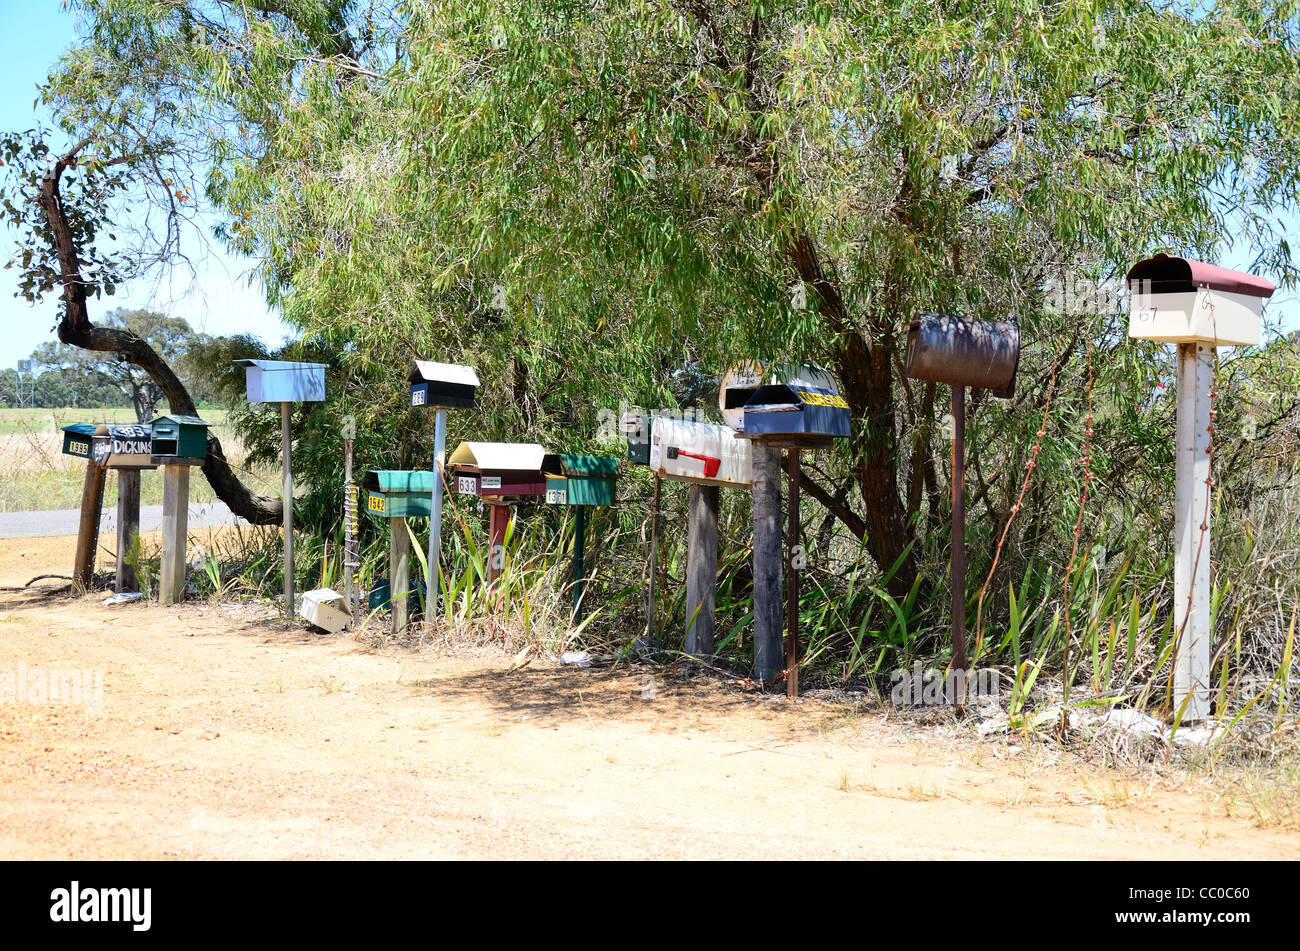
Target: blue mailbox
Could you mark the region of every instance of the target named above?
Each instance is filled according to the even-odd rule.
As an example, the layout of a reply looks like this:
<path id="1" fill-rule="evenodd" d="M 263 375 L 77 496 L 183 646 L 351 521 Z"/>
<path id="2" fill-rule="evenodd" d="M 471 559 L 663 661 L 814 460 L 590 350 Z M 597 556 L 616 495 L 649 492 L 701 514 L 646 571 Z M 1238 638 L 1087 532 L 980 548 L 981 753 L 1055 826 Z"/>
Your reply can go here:
<path id="1" fill-rule="evenodd" d="M 745 438 L 780 441 L 783 446 L 814 448 L 828 445 L 831 439 L 847 437 L 851 431 L 849 408 L 832 376 L 814 368 L 803 366 L 776 366 L 765 370 L 754 364 L 731 371 L 724 380 L 720 395 L 720 408 L 730 424 Z"/>
<path id="2" fill-rule="evenodd" d="M 318 402 L 325 400 L 325 364 L 252 359 L 234 361 L 246 370 L 247 401 L 255 403 Z"/>

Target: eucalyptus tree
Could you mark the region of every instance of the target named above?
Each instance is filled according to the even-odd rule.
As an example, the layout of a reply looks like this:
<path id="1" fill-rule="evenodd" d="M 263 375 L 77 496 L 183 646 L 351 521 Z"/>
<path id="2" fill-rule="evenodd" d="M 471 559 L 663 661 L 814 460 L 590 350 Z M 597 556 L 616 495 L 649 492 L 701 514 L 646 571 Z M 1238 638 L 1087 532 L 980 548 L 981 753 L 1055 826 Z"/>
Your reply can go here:
<path id="1" fill-rule="evenodd" d="M 272 301 L 292 323 L 378 380 L 384 364 L 419 353 L 474 363 L 493 384 L 474 424 L 495 432 L 594 435 L 594 408 L 671 400 L 676 370 L 717 374 L 738 357 L 813 360 L 836 371 L 856 419 L 855 437 L 807 487 L 865 544 L 900 592 L 914 582 L 919 517 L 942 504 L 935 388 L 902 379 L 900 341 L 918 309 L 958 309 L 976 316 L 1018 315 L 1028 345 L 1017 409 L 1040 405 L 1066 383 L 1053 368 L 1116 339 L 1116 313 L 1063 314 L 1044 297 L 1054 279 L 1113 276 L 1136 257 L 1162 247 L 1214 258 L 1230 239 L 1258 250 L 1258 265 L 1290 282 L 1296 272 L 1272 211 L 1297 199 L 1296 5 L 1248 0 L 1212 3 L 1089 0 L 902 3 L 655 0 L 373 3 L 84 0 L 89 32 L 53 74 L 47 91 L 69 140 L 99 142 L 80 182 L 165 183 L 175 159 L 222 217 L 217 236 L 258 261 Z M 1009 519 L 1037 417 L 979 406 L 975 410 L 1015 438 L 979 492 L 996 520 Z M 33 228 L 34 287 L 105 288 L 117 271 L 41 269 L 53 236 Z M 77 195 L 92 241 L 108 222 L 101 196 Z M 171 193 L 154 194 L 174 221 Z M 65 171 L 81 153 L 61 151 Z"/>

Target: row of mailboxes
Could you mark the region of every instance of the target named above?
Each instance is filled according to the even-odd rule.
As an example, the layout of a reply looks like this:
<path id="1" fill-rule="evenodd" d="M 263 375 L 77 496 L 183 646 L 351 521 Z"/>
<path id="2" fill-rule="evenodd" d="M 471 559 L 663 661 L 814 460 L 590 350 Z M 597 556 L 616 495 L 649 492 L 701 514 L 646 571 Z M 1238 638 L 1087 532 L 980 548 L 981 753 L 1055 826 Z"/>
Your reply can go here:
<path id="1" fill-rule="evenodd" d="M 63 427 L 63 454 L 92 459 L 99 465 L 109 468 L 152 468 L 172 462 L 201 462 L 206 456 L 208 423 L 196 417 L 181 415 L 166 415 L 155 418 L 150 424 L 72 424 Z"/>

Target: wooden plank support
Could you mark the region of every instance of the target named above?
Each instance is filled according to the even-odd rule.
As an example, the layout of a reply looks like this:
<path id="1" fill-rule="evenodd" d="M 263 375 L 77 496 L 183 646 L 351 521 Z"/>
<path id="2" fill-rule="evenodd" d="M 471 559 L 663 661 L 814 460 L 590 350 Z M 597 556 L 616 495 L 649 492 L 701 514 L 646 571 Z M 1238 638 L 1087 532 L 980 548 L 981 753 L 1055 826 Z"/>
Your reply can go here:
<path id="1" fill-rule="evenodd" d="M 139 592 L 139 584 L 135 565 L 131 564 L 128 556 L 139 533 L 141 469 L 118 469 L 117 474 L 118 489 L 115 592 Z"/>
<path id="2" fill-rule="evenodd" d="M 102 509 L 106 470 L 92 459 L 87 459 L 84 484 L 74 568 L 74 583 L 85 591 L 92 587 Z"/>
<path id="3" fill-rule="evenodd" d="M 685 653 L 702 660 L 711 660 L 715 650 L 716 626 L 716 587 L 720 488 L 716 485 L 693 485 L 689 487 L 689 505 Z"/>
<path id="4" fill-rule="evenodd" d="M 783 631 L 782 604 L 782 548 L 780 470 L 780 450 L 757 440 L 753 444 L 753 588 L 755 616 L 753 678 L 761 682 L 771 682 L 781 673 L 783 659 L 782 638 Z"/>
<path id="5" fill-rule="evenodd" d="M 390 538 L 389 569 L 391 624 L 392 634 L 397 635 L 402 634 L 408 625 L 409 601 L 411 587 L 410 576 L 410 535 L 405 518 L 390 519 Z"/>
<path id="6" fill-rule="evenodd" d="M 161 566 L 159 584 L 159 600 L 165 604 L 182 602 L 185 596 L 186 552 L 190 469 L 189 465 L 165 465 L 164 470 L 164 482 Z"/>
<path id="7" fill-rule="evenodd" d="M 660 503 L 662 478 L 656 473 L 654 477 L 654 485 L 651 504 L 650 523 L 649 581 L 646 605 L 648 646 L 650 650 L 657 650 L 659 646 L 656 629 L 657 615 L 656 593 L 658 568 L 658 544 Z"/>
<path id="8" fill-rule="evenodd" d="M 787 470 L 788 502 L 786 550 L 788 576 L 786 582 L 786 649 L 785 662 L 787 674 L 787 696 L 792 699 L 799 697 L 799 597 L 798 566 L 800 561 L 799 540 L 800 516 L 800 449 L 791 447 L 787 452 Z"/>
<path id="9" fill-rule="evenodd" d="M 1179 343 L 1176 434 L 1175 569 L 1174 618 L 1175 625 L 1174 686 L 1174 714 L 1186 703 L 1182 721 L 1189 724 L 1209 718 L 1212 694 L 1209 681 L 1211 648 L 1210 614 L 1210 560 L 1211 556 L 1210 493 L 1212 423 L 1210 415 L 1215 356 L 1214 346 L 1206 343 Z"/>
<path id="10" fill-rule="evenodd" d="M 286 616 L 290 617 L 294 616 L 294 555 L 293 532 L 293 481 L 291 459 L 291 447 L 292 443 L 290 427 L 291 402 L 281 402 L 283 480 L 282 496 L 283 500 L 284 572 L 284 611 Z"/>
<path id="11" fill-rule="evenodd" d="M 505 563 L 505 537 L 510 515 L 510 506 L 502 504 L 490 504 L 489 525 L 489 545 L 488 579 L 489 587 L 494 585 Z"/>

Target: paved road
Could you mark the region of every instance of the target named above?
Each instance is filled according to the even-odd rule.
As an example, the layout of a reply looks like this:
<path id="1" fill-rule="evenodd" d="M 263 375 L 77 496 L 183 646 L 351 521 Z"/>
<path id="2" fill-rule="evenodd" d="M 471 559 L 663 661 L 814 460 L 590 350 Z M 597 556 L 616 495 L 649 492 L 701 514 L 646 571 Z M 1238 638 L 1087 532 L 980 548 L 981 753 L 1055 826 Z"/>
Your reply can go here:
<path id="1" fill-rule="evenodd" d="M 81 513 L 76 509 L 62 510 L 0 513 L 0 538 L 12 538 L 77 535 Z M 190 529 L 232 525 L 240 521 L 221 501 L 194 503 L 189 506 L 188 525 Z M 141 507 L 140 518 L 142 531 L 161 529 L 163 507 L 159 505 Z M 101 517 L 101 537 L 116 533 L 116 507 L 106 505 Z"/>

